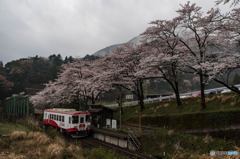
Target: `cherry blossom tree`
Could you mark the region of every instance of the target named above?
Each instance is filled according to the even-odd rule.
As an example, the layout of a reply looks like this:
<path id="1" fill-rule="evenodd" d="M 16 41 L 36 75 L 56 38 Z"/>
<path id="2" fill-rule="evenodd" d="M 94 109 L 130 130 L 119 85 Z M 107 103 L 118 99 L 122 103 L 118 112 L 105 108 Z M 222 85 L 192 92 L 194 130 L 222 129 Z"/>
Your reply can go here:
<path id="1" fill-rule="evenodd" d="M 118 48 L 110 55 L 104 58 L 105 62 L 106 63 L 107 63 L 109 67 L 106 74 L 109 74 L 111 78 L 110 78 L 112 82 L 112 86 L 116 86 L 124 88 L 132 92 L 137 97 L 139 105 L 139 129 L 141 133 L 141 123 L 142 113 L 144 109 L 144 91 L 143 86 L 144 80 L 148 78 L 148 74 L 144 73 L 145 72 L 140 69 L 142 69 L 140 65 L 141 63 L 141 59 L 144 58 L 144 52 L 145 52 L 144 48 L 140 46 L 136 48 L 133 47 L 129 45 L 125 45 L 125 46 Z"/>
<path id="2" fill-rule="evenodd" d="M 231 59 L 234 55 L 229 46 L 232 46 L 231 33 L 226 29 L 226 25 L 228 25 L 228 20 L 222 15 L 218 9 L 211 9 L 205 13 L 202 12 L 201 7 L 196 6 L 196 4 L 192 4 L 188 2 L 177 11 L 178 16 L 170 20 L 158 20 L 151 23 L 153 26 L 149 27 L 145 33 L 148 39 L 147 43 L 150 45 L 150 53 L 148 58 L 144 59 L 146 65 L 151 67 L 155 65 L 156 69 L 161 73 L 160 77 L 164 78 L 170 84 L 178 99 L 178 80 L 179 70 L 187 73 L 191 73 L 199 76 L 200 89 L 201 95 L 201 108 L 204 109 L 206 108 L 205 96 L 204 91 L 206 85 L 210 80 L 216 79 L 217 75 L 230 67 Z"/>
<path id="3" fill-rule="evenodd" d="M 202 12 L 201 7 L 196 6 L 196 4 L 191 4 L 189 2 L 184 5 L 181 5 L 181 8 L 176 12 L 179 14 L 177 18 L 174 19 L 179 26 L 178 30 L 172 33 L 179 41 L 181 45 L 179 48 L 181 48 L 182 52 L 185 52 L 184 57 L 182 60 L 185 66 L 186 70 L 199 76 L 201 97 L 201 108 L 204 109 L 206 108 L 205 96 L 204 92 L 205 86 L 211 79 L 208 72 L 212 73 L 215 67 L 209 67 L 213 65 L 216 66 L 219 64 L 218 62 L 212 63 L 211 55 L 214 51 L 216 55 L 220 55 L 222 53 L 226 53 L 227 49 L 226 50 L 229 40 L 226 36 L 225 32 L 222 32 L 223 27 L 224 19 L 219 10 L 215 9 L 212 9 L 205 13 Z"/>
<path id="4" fill-rule="evenodd" d="M 180 72 L 179 67 L 181 67 L 181 63 L 180 61 L 182 54 L 181 49 L 177 47 L 179 46 L 179 41 L 174 35 L 179 24 L 177 20 L 178 19 L 175 19 L 171 21 L 163 20 L 159 20 L 151 22 L 151 27 L 147 28 L 147 30 L 142 34 L 146 36 L 147 40 L 146 39 L 146 44 L 143 44 L 148 46 L 148 54 L 149 54 L 147 58 L 143 59 L 142 64 L 143 67 L 149 67 L 148 72 L 155 71 L 152 73 L 152 77 L 161 78 L 165 80 L 171 87 L 173 90 L 175 94 L 176 100 L 177 105 L 180 106 L 182 103 L 180 98 L 179 87 L 179 76 Z"/>
<path id="5" fill-rule="evenodd" d="M 222 44 L 221 45 L 220 49 L 223 50 L 221 54 L 212 54 L 209 57 L 211 63 L 208 65 L 209 70 L 213 70 L 209 73 L 213 80 L 219 83 L 228 88 L 234 92 L 240 94 L 240 92 L 237 87 L 234 86 L 229 80 L 233 72 L 240 67 L 240 61 L 239 56 L 240 58 L 239 49 L 239 40 L 240 32 L 239 28 L 240 24 L 240 9 L 236 8 L 231 11 L 230 15 L 224 17 L 225 20 L 221 23 L 223 23 L 220 30 L 220 34 L 218 34 L 217 39 L 218 37 L 218 43 Z"/>
<path id="6" fill-rule="evenodd" d="M 63 65 L 62 70 L 56 80 L 48 83 L 44 89 L 31 98 L 34 105 L 43 105 L 50 104 L 54 105 L 77 102 L 83 101 L 86 106 L 90 100 L 93 105 L 101 93 L 106 92 L 116 86 L 129 90 L 135 94 L 139 103 L 139 127 L 141 132 L 141 119 L 144 108 L 144 92 L 143 85 L 145 80 L 151 78 L 161 78 L 168 82 L 175 94 L 177 105 L 181 105 L 179 90 L 179 76 L 182 72 L 197 75 L 199 78 L 201 97 L 201 108 L 205 110 L 206 106 L 204 90 L 206 85 L 209 81 L 214 80 L 224 85 L 228 85 L 232 90 L 236 89 L 220 80 L 220 76 L 233 69 L 238 68 L 240 64 L 239 55 L 232 48 L 240 33 L 238 25 L 240 21 L 239 14 L 240 10 L 236 9 L 232 12 L 231 18 L 226 18 L 216 9 L 212 9 L 205 13 L 202 12 L 201 8 L 188 2 L 177 11 L 178 16 L 170 20 L 161 20 L 153 21 L 150 26 L 143 34 L 146 38 L 144 43 L 139 46 L 134 46 L 126 45 L 118 48 L 111 54 L 105 57 L 93 60 L 86 60 L 80 59 L 73 62 Z"/>
<path id="7" fill-rule="evenodd" d="M 59 91 L 59 86 L 55 85 L 57 84 L 53 82 L 50 82 L 46 84 L 44 89 L 39 92 L 35 95 L 30 97 L 30 100 L 32 103 L 36 108 L 40 108 L 44 109 L 45 108 L 49 105 L 56 105 L 60 104 L 62 99 L 60 98 L 63 96 L 59 96 L 58 98 L 55 96 L 57 91 Z"/>
<path id="8" fill-rule="evenodd" d="M 31 97 L 31 101 L 32 101 L 34 105 L 52 104 L 53 105 L 63 104 L 77 102 L 79 103 L 79 109 L 85 109 L 81 103 L 82 100 L 85 108 L 88 104 L 90 99 L 93 105 L 95 101 L 99 97 L 100 93 L 101 93 L 110 89 L 109 85 L 106 83 L 104 83 L 104 78 L 101 78 L 103 74 L 97 69 L 95 69 L 93 61 L 76 60 L 75 62 L 66 64 L 63 66 L 62 71 L 59 75 L 56 81 L 48 83 L 44 89 L 36 94 L 35 96 Z"/>
<path id="9" fill-rule="evenodd" d="M 230 83 L 230 79 L 232 72 L 233 74 L 235 70 L 240 68 L 240 57 L 239 53 L 236 53 L 231 55 L 223 55 L 221 56 L 223 57 L 219 58 L 218 63 L 213 70 L 214 70 L 212 73 L 213 80 L 221 84 L 229 89 L 234 92 L 238 94 L 240 94 L 240 90 L 232 83 Z"/>
<path id="10" fill-rule="evenodd" d="M 233 6 L 234 5 L 235 5 L 239 4 L 240 0 L 217 0 L 216 3 L 217 4 L 221 4 L 221 3 L 225 4 L 231 2 Z"/>

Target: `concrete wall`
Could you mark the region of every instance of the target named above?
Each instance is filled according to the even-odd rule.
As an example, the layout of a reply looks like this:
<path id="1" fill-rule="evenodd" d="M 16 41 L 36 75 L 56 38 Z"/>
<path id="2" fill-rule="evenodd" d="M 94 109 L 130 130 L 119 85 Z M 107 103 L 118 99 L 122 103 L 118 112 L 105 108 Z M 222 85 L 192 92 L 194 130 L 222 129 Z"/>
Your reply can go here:
<path id="1" fill-rule="evenodd" d="M 136 149 L 132 144 L 132 143 L 127 140 L 129 139 L 124 139 L 120 138 L 107 135 L 99 133 L 95 133 L 94 136 L 94 138 L 105 142 L 108 143 L 112 144 L 116 146 L 120 146 L 118 147 L 124 148 L 135 151 Z"/>

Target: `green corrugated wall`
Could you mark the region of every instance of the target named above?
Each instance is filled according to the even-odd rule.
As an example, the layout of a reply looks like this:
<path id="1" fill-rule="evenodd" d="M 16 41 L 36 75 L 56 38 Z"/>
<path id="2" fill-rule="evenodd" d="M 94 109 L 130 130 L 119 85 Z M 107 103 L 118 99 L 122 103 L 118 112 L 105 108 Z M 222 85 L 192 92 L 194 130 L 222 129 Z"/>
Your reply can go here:
<path id="1" fill-rule="evenodd" d="M 4 113 L 7 117 L 12 118 L 19 118 L 28 116 L 30 111 L 29 102 L 29 97 L 25 95 L 13 95 L 5 100 L 4 105 Z"/>

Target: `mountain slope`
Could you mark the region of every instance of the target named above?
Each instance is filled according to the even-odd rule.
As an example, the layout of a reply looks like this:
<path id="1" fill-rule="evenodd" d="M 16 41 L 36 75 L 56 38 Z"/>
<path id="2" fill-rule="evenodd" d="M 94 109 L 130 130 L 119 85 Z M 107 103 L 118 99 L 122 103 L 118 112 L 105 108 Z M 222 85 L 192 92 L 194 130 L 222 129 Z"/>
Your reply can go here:
<path id="1" fill-rule="evenodd" d="M 143 40 L 143 36 L 140 35 L 140 36 L 135 37 L 127 42 L 125 43 L 117 44 L 106 47 L 92 54 L 95 56 L 97 56 L 101 57 L 106 55 L 111 54 L 112 51 L 118 47 L 120 47 L 126 44 L 131 44 L 129 45 L 135 46 L 139 45 L 143 42 L 140 42 Z"/>
<path id="2" fill-rule="evenodd" d="M 114 44 L 116 45 L 112 45 L 104 48 L 98 51 L 93 54 L 95 56 L 99 56 L 100 57 L 110 54 L 115 48 L 123 46 L 125 44 Z"/>

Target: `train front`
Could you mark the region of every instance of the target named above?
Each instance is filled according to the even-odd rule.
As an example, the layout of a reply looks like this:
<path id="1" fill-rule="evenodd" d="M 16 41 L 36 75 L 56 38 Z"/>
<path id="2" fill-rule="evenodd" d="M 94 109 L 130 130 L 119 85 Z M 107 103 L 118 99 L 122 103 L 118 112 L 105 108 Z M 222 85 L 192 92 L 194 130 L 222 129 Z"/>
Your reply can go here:
<path id="1" fill-rule="evenodd" d="M 73 137 L 81 137 L 88 136 L 90 134 L 91 130 L 91 120 L 90 113 L 88 112 L 84 112 L 80 111 L 82 112 L 78 112 L 74 113 L 70 118 L 69 116 L 70 122 L 70 127 L 72 128 L 68 129 L 68 131 L 71 135 Z"/>

